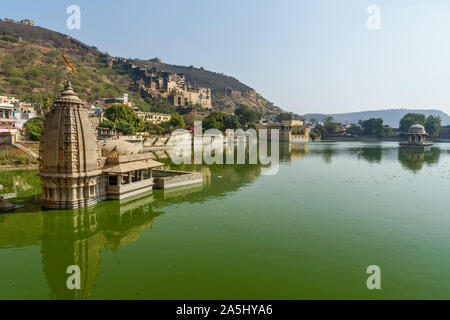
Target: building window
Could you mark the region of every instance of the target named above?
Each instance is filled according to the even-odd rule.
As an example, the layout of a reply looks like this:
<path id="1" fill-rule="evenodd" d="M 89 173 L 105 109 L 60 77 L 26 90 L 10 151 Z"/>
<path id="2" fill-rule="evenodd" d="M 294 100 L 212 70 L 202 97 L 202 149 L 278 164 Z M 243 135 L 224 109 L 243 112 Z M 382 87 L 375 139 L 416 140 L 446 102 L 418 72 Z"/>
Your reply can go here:
<path id="1" fill-rule="evenodd" d="M 95 195 L 95 186 L 91 185 L 93 186 L 90 186 L 90 192 L 91 196 Z"/>
<path id="2" fill-rule="evenodd" d="M 108 182 L 110 186 L 116 186 L 117 184 L 117 175 L 113 174 L 109 174 L 109 182 Z"/>
<path id="3" fill-rule="evenodd" d="M 48 188 L 48 198 L 52 199 L 53 197 L 53 189 L 52 188 Z"/>
<path id="4" fill-rule="evenodd" d="M 130 174 L 131 182 L 136 182 L 138 178 L 136 177 L 138 176 L 137 171 L 131 171 Z"/>

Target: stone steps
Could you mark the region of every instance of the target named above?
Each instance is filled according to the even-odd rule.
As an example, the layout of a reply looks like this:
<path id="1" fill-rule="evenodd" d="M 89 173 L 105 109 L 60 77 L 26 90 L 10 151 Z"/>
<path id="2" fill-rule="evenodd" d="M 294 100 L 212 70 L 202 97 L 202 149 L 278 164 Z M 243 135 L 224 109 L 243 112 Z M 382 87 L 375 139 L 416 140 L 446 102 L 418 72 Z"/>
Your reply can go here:
<path id="1" fill-rule="evenodd" d="M 39 158 L 39 155 L 34 152 L 23 145 L 19 143 L 13 143 L 13 146 L 23 151 L 29 155 L 37 159 Z"/>

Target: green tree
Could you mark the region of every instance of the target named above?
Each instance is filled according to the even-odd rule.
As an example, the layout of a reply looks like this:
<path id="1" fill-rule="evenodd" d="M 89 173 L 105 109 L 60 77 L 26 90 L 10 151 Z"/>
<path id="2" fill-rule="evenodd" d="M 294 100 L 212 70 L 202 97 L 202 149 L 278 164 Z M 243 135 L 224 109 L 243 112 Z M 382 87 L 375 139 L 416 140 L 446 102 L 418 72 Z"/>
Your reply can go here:
<path id="1" fill-rule="evenodd" d="M 338 123 L 333 122 L 333 117 L 330 116 L 325 118 L 323 127 L 324 131 L 324 135 L 329 135 L 337 132 L 338 127 Z"/>
<path id="2" fill-rule="evenodd" d="M 346 132 L 352 135 L 361 135 L 362 131 L 362 130 L 361 126 L 354 124 L 353 124 L 348 128 L 347 128 Z"/>
<path id="3" fill-rule="evenodd" d="M 316 134 L 320 137 L 324 137 L 326 133 L 325 127 L 323 125 L 319 124 L 317 124 L 314 128 L 314 133 Z"/>
<path id="4" fill-rule="evenodd" d="M 388 136 L 392 133 L 392 129 L 391 127 L 387 125 L 383 125 L 382 129 L 381 136 Z"/>
<path id="5" fill-rule="evenodd" d="M 168 121 L 170 126 L 174 129 L 183 128 L 185 128 L 185 123 L 182 116 L 178 113 L 175 113 L 171 115 L 171 119 Z"/>
<path id="6" fill-rule="evenodd" d="M 107 108 L 104 113 L 107 119 L 112 121 L 118 125 L 119 120 L 123 120 L 133 127 L 135 131 L 139 131 L 143 130 L 144 126 L 143 122 L 136 114 L 133 109 L 129 107 L 124 104 L 116 104 Z"/>
<path id="7" fill-rule="evenodd" d="M 193 127 L 194 125 L 195 118 L 195 114 L 193 111 L 182 116 L 185 124 L 187 128 Z"/>
<path id="8" fill-rule="evenodd" d="M 426 119 L 425 115 L 423 114 L 413 113 L 409 113 L 405 115 L 404 115 L 400 121 L 399 124 L 399 130 L 406 133 L 412 125 L 417 124 L 425 125 Z"/>
<path id="9" fill-rule="evenodd" d="M 224 125 L 223 113 L 218 111 L 213 111 L 207 117 L 203 119 L 202 126 L 204 130 L 211 129 L 217 129 L 222 131 L 226 129 Z"/>
<path id="10" fill-rule="evenodd" d="M 234 114 L 229 114 L 227 113 L 223 115 L 223 124 L 225 129 L 238 129 L 239 127 L 239 118 Z"/>
<path id="11" fill-rule="evenodd" d="M 363 127 L 362 133 L 363 135 L 376 136 L 381 136 L 383 133 L 383 119 L 381 118 L 372 118 L 365 121 L 362 121 L 362 129 Z"/>
<path id="12" fill-rule="evenodd" d="M 224 131 L 227 129 L 235 129 L 239 128 L 239 121 L 238 117 L 234 114 L 226 114 L 219 111 L 212 111 L 209 116 L 203 119 L 202 127 L 206 130 L 212 128 Z"/>
<path id="13" fill-rule="evenodd" d="M 30 119 L 29 119 L 24 125 L 26 133 L 29 134 L 30 138 L 35 141 L 38 141 L 40 138 L 42 129 L 43 129 L 44 118 L 42 117 L 35 117 Z"/>
<path id="14" fill-rule="evenodd" d="M 439 116 L 435 117 L 431 115 L 429 115 L 426 120 L 425 123 L 425 128 L 427 132 L 428 133 L 432 136 L 436 136 L 440 134 L 439 133 L 441 129 L 441 120 Z"/>
<path id="15" fill-rule="evenodd" d="M 134 127 L 125 120 L 121 119 L 117 122 L 116 129 L 119 133 L 120 132 L 125 135 L 134 135 L 136 131 L 135 127 Z"/>
<path id="16" fill-rule="evenodd" d="M 237 116 L 241 125 L 245 128 L 249 123 L 253 123 L 261 119 L 261 113 L 255 110 L 251 109 L 247 106 L 242 104 L 240 104 L 235 110 L 234 112 Z"/>
<path id="17" fill-rule="evenodd" d="M 114 129 L 115 125 L 116 124 L 112 121 L 107 119 L 105 120 L 103 120 L 99 125 L 99 127 L 105 128 Z"/>
<path id="18" fill-rule="evenodd" d="M 275 117 L 275 121 L 277 122 L 281 122 L 284 120 L 298 120 L 305 121 L 305 119 L 303 116 L 296 114 L 295 114 L 292 112 L 284 112 L 279 114 Z"/>
<path id="19" fill-rule="evenodd" d="M 44 115 L 50 110 L 50 98 L 47 96 L 42 96 L 40 99 L 40 104 L 39 102 L 40 110 L 41 114 Z"/>

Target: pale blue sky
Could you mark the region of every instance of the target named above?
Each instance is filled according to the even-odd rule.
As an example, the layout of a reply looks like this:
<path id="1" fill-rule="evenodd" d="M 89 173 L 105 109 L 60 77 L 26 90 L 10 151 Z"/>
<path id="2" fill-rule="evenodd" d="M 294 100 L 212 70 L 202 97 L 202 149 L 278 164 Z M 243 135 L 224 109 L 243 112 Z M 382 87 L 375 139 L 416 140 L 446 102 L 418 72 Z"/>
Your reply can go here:
<path id="1" fill-rule="evenodd" d="M 18 19 L 31 18 L 37 25 L 68 34 L 111 55 L 147 59 L 157 56 L 172 64 L 202 66 L 207 69 L 236 77 L 282 108 L 302 114 L 313 112 L 328 113 L 389 108 L 438 108 L 450 114 L 450 0 L 308 0 L 170 0 L 148 1 L 140 0 L 116 1 L 112 0 L 30 1 L 3 1 L 0 16 Z M 71 3 L 81 7 L 81 30 L 68 30 L 66 9 Z M 381 30 L 369 30 L 366 26 L 368 5 L 378 5 L 381 10 Z"/>

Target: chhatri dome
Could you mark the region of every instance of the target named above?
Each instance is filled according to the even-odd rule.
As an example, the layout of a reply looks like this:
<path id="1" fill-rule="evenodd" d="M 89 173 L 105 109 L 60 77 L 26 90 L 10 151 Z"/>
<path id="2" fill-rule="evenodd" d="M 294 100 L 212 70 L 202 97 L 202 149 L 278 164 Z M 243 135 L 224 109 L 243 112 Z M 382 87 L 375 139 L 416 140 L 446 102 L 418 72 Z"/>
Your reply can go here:
<path id="1" fill-rule="evenodd" d="M 424 127 L 425 126 L 423 126 L 419 124 L 415 124 L 411 126 L 408 132 L 408 134 L 415 134 L 422 135 L 426 135 L 426 131 Z"/>
<path id="2" fill-rule="evenodd" d="M 423 125 L 417 124 L 415 124 L 411 126 L 406 134 L 407 138 L 407 140 L 399 144 L 402 148 L 415 149 L 427 151 L 431 149 L 431 146 L 434 144 L 431 142 L 427 142 L 426 139 L 427 133 Z"/>

